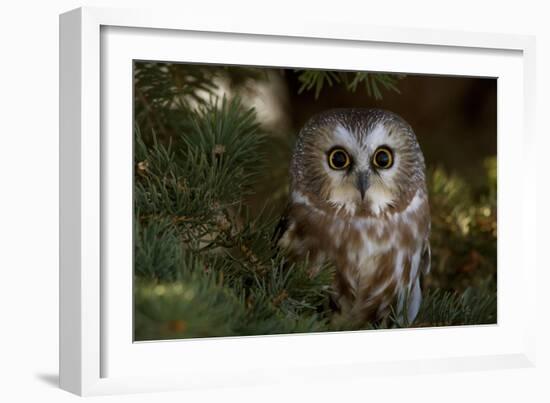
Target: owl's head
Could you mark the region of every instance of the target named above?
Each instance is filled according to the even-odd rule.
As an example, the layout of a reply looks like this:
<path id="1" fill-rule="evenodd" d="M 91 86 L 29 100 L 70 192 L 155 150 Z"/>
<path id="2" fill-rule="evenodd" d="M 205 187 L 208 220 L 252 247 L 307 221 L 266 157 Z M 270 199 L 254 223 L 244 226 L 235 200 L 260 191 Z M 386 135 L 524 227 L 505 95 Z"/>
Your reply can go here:
<path id="1" fill-rule="evenodd" d="M 425 192 L 425 165 L 423 156 L 412 128 L 401 118 L 395 114 L 384 110 L 352 108 L 354 109 L 337 109 L 324 112 L 312 118 L 303 128 L 299 134 L 291 165 L 291 190 L 293 197 L 307 197 L 310 202 L 320 206 L 327 206 L 352 214 L 377 215 L 386 211 L 399 210 L 407 205 L 418 190 Z"/>

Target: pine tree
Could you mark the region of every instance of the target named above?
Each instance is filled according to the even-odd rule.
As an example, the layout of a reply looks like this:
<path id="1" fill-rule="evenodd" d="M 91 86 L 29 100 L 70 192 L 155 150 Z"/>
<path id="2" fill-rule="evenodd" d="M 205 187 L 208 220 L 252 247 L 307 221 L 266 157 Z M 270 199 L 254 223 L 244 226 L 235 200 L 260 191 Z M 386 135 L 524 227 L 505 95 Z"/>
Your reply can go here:
<path id="1" fill-rule="evenodd" d="M 229 82 L 233 88 L 267 79 L 260 69 L 140 62 L 134 65 L 135 93 L 135 182 L 134 186 L 135 338 L 141 340 L 268 334 L 339 330 L 331 321 L 330 297 L 333 268 L 326 266 L 318 276 L 311 278 L 305 269 L 308 263 L 290 264 L 273 246 L 272 237 L 280 212 L 273 201 L 278 195 L 273 190 L 260 209 L 251 206 L 263 174 L 274 171 L 266 168 L 281 140 L 266 131 L 253 108 L 247 107 L 239 97 L 217 96 L 220 82 Z M 433 216 L 433 275 L 427 280 L 428 292 L 414 326 L 494 323 L 496 319 L 496 178 L 494 164 L 487 166 L 487 186 L 473 193 L 460 178 L 451 176 L 439 168 L 430 173 L 430 185 Z M 381 97 L 384 91 L 398 91 L 398 81 L 404 77 L 385 74 L 329 72 L 310 70 L 291 70 L 301 84 L 300 93 L 313 90 L 317 99 L 325 86 L 340 85 L 352 92 L 364 90 L 372 97 Z M 364 327 L 398 327 L 399 323 L 391 318 L 383 323 Z M 476 265 L 475 284 L 467 271 Z M 447 270 L 448 266 L 462 267 L 464 271 Z"/>

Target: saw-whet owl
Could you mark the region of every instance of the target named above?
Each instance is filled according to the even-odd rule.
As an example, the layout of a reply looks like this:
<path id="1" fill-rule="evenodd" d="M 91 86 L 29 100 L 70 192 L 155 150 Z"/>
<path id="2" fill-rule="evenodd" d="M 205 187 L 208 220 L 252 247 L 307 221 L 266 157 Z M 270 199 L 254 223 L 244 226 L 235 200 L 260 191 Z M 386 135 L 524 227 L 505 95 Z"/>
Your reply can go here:
<path id="1" fill-rule="evenodd" d="M 290 167 L 290 200 L 279 225 L 277 245 L 293 260 L 307 260 L 312 276 L 327 262 L 335 266 L 334 287 L 336 304 L 339 308 L 341 318 L 359 324 L 381 320 L 393 312 L 403 322 L 412 323 L 418 312 L 422 300 L 420 276 L 430 271 L 430 219 L 424 157 L 412 128 L 398 115 L 384 110 L 353 108 L 326 111 L 310 119 L 299 133 Z"/>

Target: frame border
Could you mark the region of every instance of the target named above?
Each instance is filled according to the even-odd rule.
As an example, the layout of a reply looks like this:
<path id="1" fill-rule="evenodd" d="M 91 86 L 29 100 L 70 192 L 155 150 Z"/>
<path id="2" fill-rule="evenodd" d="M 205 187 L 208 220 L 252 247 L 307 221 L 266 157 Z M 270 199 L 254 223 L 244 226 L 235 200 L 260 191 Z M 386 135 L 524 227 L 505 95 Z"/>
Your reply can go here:
<path id="1" fill-rule="evenodd" d="M 299 22 L 287 21 L 283 29 L 281 25 L 261 20 L 248 20 L 246 25 L 217 17 L 208 20 L 196 19 L 193 14 L 182 14 L 149 10 L 93 8 L 84 7 L 60 15 L 60 145 L 60 276 L 59 280 L 60 292 L 60 354 L 59 359 L 61 388 L 79 395 L 111 394 L 127 391 L 130 387 L 144 391 L 173 389 L 178 386 L 177 380 L 169 378 L 161 384 L 136 386 L 130 379 L 100 378 L 101 358 L 100 324 L 103 311 L 100 292 L 101 243 L 100 230 L 100 191 L 101 185 L 100 128 L 100 26 L 113 26 L 259 35 L 423 45 L 485 49 L 517 50 L 523 52 L 525 100 L 524 109 L 525 152 L 535 151 L 534 115 L 535 85 L 535 40 L 533 36 L 370 26 L 308 20 Z M 477 357 L 477 367 L 491 369 L 506 366 L 533 366 L 535 358 L 535 308 L 527 316 L 526 354 L 504 356 L 495 361 L 485 357 Z M 424 367 L 421 362 L 404 364 L 404 362 L 373 367 L 368 365 L 355 365 L 353 371 L 367 375 L 374 372 L 402 373 L 404 369 L 417 370 Z M 432 371 L 451 370 L 468 370 L 473 364 L 472 358 L 430 360 Z M 527 281 L 528 305 L 535 307 L 536 297 L 536 256 L 525 256 L 525 270 L 531 280 Z M 536 207 L 522 211 L 529 225 L 534 227 L 536 222 Z M 536 176 L 526 177 L 524 186 L 534 193 L 536 188 Z"/>

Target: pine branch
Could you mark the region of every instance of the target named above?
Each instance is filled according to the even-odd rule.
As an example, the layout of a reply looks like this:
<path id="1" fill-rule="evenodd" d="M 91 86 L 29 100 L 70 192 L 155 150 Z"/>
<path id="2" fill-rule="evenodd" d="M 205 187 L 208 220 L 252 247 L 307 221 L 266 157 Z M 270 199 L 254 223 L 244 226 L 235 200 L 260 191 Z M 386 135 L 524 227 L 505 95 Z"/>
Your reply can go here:
<path id="1" fill-rule="evenodd" d="M 302 84 L 298 92 L 300 94 L 305 90 L 310 90 L 314 88 L 315 92 L 315 98 L 318 98 L 322 90 L 326 85 L 331 86 L 335 83 L 340 83 L 341 79 L 340 73 L 335 72 L 331 71 L 313 70 L 297 70 L 299 73 L 298 79 Z"/>
<path id="2" fill-rule="evenodd" d="M 401 74 L 357 72 L 341 72 L 318 70 L 301 70 L 299 69 L 294 72 L 298 74 L 298 79 L 301 84 L 298 93 L 300 94 L 306 91 L 314 90 L 315 99 L 318 99 L 323 89 L 327 86 L 331 87 L 335 84 L 342 84 L 347 91 L 352 92 L 356 92 L 361 85 L 370 97 L 377 99 L 382 99 L 383 95 L 382 90 L 386 91 L 400 93 L 396 83 L 405 76 Z"/>

